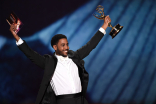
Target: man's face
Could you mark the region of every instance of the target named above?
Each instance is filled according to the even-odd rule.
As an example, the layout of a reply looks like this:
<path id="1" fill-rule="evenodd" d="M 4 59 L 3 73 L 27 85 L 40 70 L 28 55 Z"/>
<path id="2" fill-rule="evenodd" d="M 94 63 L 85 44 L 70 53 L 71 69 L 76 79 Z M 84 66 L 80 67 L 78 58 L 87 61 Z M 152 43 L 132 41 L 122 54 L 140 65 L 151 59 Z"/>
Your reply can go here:
<path id="1" fill-rule="evenodd" d="M 56 54 L 61 56 L 66 57 L 68 53 L 69 49 L 68 42 L 66 38 L 61 38 L 63 39 L 60 39 L 56 45 L 53 45 L 54 51 L 55 49 Z"/>

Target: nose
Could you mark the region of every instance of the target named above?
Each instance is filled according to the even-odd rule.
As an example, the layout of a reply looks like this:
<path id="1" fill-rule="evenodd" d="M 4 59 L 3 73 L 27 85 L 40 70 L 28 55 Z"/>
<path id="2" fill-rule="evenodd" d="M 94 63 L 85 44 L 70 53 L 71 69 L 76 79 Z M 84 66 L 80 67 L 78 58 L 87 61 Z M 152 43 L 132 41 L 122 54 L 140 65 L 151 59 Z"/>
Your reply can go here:
<path id="1" fill-rule="evenodd" d="M 67 45 L 65 45 L 65 50 L 69 50 L 69 46 Z"/>

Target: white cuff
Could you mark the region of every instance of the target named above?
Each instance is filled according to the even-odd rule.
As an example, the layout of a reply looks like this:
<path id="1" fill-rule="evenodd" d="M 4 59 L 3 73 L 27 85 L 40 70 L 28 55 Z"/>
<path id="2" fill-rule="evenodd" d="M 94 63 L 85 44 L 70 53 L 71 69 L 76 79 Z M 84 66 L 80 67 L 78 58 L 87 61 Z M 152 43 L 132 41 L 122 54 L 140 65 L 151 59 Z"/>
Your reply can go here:
<path id="1" fill-rule="evenodd" d="M 106 32 L 102 27 L 98 30 L 101 32 L 102 32 L 105 36 Z"/>
<path id="2" fill-rule="evenodd" d="M 17 47 L 18 46 L 22 44 L 24 41 L 20 38 L 17 43 L 17 40 L 16 42 Z"/>

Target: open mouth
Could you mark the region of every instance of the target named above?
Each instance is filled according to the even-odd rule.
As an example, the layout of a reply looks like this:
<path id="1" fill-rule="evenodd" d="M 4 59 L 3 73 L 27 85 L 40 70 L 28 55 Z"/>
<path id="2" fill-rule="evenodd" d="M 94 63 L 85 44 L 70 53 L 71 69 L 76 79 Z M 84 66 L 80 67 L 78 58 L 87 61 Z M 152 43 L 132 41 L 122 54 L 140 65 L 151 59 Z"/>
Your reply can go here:
<path id="1" fill-rule="evenodd" d="M 68 53 L 67 49 L 66 51 L 63 52 Z"/>

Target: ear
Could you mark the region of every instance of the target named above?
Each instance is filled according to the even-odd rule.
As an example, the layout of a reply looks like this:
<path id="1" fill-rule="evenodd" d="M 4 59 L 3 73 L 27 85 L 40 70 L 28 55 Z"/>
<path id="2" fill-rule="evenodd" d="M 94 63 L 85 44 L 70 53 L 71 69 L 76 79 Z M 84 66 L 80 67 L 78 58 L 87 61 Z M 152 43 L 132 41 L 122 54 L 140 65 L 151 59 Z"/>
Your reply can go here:
<path id="1" fill-rule="evenodd" d="M 53 45 L 54 50 L 56 51 L 57 49 L 57 45 Z"/>

